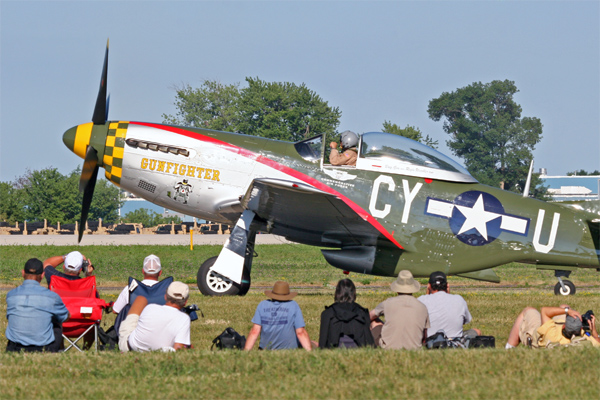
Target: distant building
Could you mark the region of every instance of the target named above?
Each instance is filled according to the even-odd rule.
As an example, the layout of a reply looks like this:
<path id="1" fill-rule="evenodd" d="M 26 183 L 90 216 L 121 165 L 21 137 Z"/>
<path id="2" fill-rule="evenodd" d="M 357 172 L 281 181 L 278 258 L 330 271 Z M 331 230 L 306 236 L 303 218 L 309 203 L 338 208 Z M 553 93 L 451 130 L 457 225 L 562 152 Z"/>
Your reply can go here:
<path id="1" fill-rule="evenodd" d="M 600 175 L 580 176 L 548 176 L 545 169 L 540 169 L 540 179 L 543 179 L 544 185 L 549 186 L 548 193 L 554 201 L 577 200 L 595 200 L 600 199 L 599 195 L 600 189 Z"/>

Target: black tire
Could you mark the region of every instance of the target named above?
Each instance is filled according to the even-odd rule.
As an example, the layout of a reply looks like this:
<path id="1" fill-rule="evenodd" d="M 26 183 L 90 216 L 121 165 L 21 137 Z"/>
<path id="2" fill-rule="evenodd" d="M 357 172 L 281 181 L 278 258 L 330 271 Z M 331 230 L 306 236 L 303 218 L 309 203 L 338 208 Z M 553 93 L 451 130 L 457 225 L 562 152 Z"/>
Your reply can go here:
<path id="1" fill-rule="evenodd" d="M 565 287 L 565 290 L 562 289 L 560 282 L 557 283 L 554 288 L 554 294 L 557 295 L 564 295 L 562 296 L 570 295 L 574 295 L 576 292 L 576 288 L 574 284 L 571 281 L 563 279 L 562 281 Z"/>
<path id="2" fill-rule="evenodd" d="M 240 286 L 228 279 L 210 270 L 216 261 L 217 256 L 208 259 L 202 264 L 197 273 L 197 286 L 202 294 L 208 296 L 231 296 L 238 295 L 240 291 Z"/>
<path id="3" fill-rule="evenodd" d="M 240 289 L 238 295 L 242 296 L 246 295 L 250 288 L 251 284 L 251 280 L 250 273 L 248 273 L 246 268 L 245 267 L 242 276 L 242 284 L 240 285 Z"/>

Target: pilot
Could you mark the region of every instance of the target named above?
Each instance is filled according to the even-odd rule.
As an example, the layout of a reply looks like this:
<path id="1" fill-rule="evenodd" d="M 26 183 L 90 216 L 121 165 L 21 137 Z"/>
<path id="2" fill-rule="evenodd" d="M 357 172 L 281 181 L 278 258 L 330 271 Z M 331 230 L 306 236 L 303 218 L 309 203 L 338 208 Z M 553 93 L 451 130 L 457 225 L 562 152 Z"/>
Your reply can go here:
<path id="1" fill-rule="evenodd" d="M 345 165 L 356 166 L 357 156 L 358 135 L 355 133 L 348 130 L 340 134 L 340 145 L 342 150 L 341 154 L 337 148 L 339 143 L 333 142 L 330 143 L 331 152 L 329 158 L 331 164 L 336 166 Z"/>

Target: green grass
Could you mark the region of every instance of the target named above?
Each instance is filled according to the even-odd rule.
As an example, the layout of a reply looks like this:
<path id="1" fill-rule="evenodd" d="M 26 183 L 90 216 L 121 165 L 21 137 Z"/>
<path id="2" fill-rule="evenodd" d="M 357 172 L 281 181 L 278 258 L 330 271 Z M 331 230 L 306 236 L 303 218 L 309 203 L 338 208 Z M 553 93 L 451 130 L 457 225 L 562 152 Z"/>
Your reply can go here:
<path id="1" fill-rule="evenodd" d="M 177 280 L 192 284 L 196 283 L 196 275 L 199 267 L 206 259 L 219 254 L 222 246 L 195 246 L 192 252 L 185 246 L 146 246 L 142 245 L 122 246 L 0 246 L 0 285 L 13 286 L 20 284 L 20 273 L 26 260 L 33 257 L 43 260 L 48 257 L 78 250 L 91 259 L 96 269 L 97 280 L 100 286 L 118 286 L 123 284 L 129 276 L 140 277 L 143 258 L 152 252 L 161 258 L 165 276 L 173 275 Z M 284 280 L 293 285 L 310 285 L 318 287 L 333 285 L 344 276 L 341 270 L 328 266 L 317 247 L 292 244 L 281 245 L 257 245 L 255 249 L 259 256 L 253 260 L 252 275 L 253 285 L 270 285 L 277 280 Z M 494 269 L 502 280 L 502 284 L 525 288 L 537 288 L 551 290 L 557 281 L 552 271 L 537 270 L 533 267 L 525 264 L 512 263 Z M 570 278 L 578 288 L 600 287 L 597 270 L 592 269 L 578 269 L 572 273 Z M 354 279 L 357 285 L 372 286 L 387 286 L 394 278 L 371 276 L 353 273 L 349 276 Z M 479 282 L 464 278 L 450 277 L 450 285 L 462 287 L 496 287 L 496 284 Z M 428 279 L 420 279 L 421 283 L 426 283 Z"/>
<path id="2" fill-rule="evenodd" d="M 247 336 L 256 305 L 266 297 L 254 289 L 245 297 L 207 298 L 193 291 L 190 301 L 199 305 L 206 316 L 192 323 L 192 349 L 174 354 L 155 353 L 151 354 L 107 352 L 78 354 L 0 354 L 0 398 L 168 398 L 357 398 L 478 398 L 493 399 L 516 398 L 597 398 L 600 385 L 598 378 L 600 348 L 567 348 L 547 350 L 533 350 L 519 348 L 509 351 L 503 349 L 513 320 L 523 307 L 560 304 L 565 299 L 537 290 L 515 291 L 457 290 L 467 301 L 474 319 L 473 325 L 496 337 L 497 349 L 414 351 L 391 351 L 367 349 L 347 351 L 319 351 L 309 354 L 302 351 L 260 352 L 210 351 L 211 342 L 224 328 L 231 326 Z M 300 293 L 296 298 L 303 311 L 308 332 L 313 340 L 318 338 L 320 312 L 332 302 L 333 290 L 321 288 L 316 292 Z M 578 295 L 568 299 L 571 306 L 578 310 L 600 309 L 600 293 L 582 291 Z M 370 309 L 392 294 L 384 290 L 360 290 L 358 302 Z M 5 343 L 6 319 L 0 319 L 0 343 Z M 0 314 L 5 315 L 5 293 L 0 298 Z M 102 321 L 107 328 L 114 318 L 111 314 Z M 103 297 L 117 296 L 114 292 L 103 293 Z M 571 384 L 561 384 L 570 379 Z"/>
<path id="3" fill-rule="evenodd" d="M 497 349 L 414 351 L 387 351 L 379 349 L 363 349 L 348 351 L 320 351 L 309 353 L 302 351 L 260 352 L 210 351 L 212 339 L 230 325 L 247 336 L 256 305 L 265 298 L 262 288 L 254 287 L 246 297 L 210 298 L 202 296 L 192 284 L 191 302 L 199 305 L 206 316 L 192 323 L 192 349 L 174 354 L 99 352 L 56 354 L 8 354 L 0 351 L 0 399 L 163 398 L 320 398 L 347 399 L 396 398 L 481 398 L 490 399 L 521 398 L 597 398 L 600 391 L 599 369 L 600 349 L 587 348 L 564 348 L 548 350 L 515 349 L 508 351 L 503 348 L 515 317 L 524 306 L 557 305 L 565 301 L 580 312 L 592 309 L 600 313 L 600 295 L 597 272 L 585 270 L 575 271 L 571 277 L 578 286 L 578 294 L 567 299 L 552 295 L 553 274 L 517 264 L 497 268 L 497 273 L 510 285 L 519 287 L 489 290 L 486 284 L 459 278 L 449 278 L 454 292 L 465 296 L 474 319 L 473 326 L 496 338 Z M 333 285 L 344 276 L 339 270 L 326 265 L 316 248 L 295 245 L 257 246 L 258 255 L 253 267 L 253 281 L 255 285 L 271 286 L 275 280 L 284 279 L 295 285 L 304 285 L 296 299 L 302 308 L 310 337 L 318 340 L 320 312 L 333 301 Z M 200 262 L 219 253 L 219 246 L 198 246 L 192 251 L 170 246 L 138 246 L 120 247 L 87 246 L 79 249 L 95 262 L 100 286 L 122 287 L 129 275 L 140 277 L 141 261 L 149 253 L 159 254 L 167 275 L 192 283 Z M 9 287 L 21 284 L 20 274 L 24 261 L 30 257 L 44 258 L 76 249 L 50 246 L 1 247 L 0 282 Z M 392 294 L 387 290 L 392 279 L 351 274 L 359 289 L 358 302 L 370 309 Z M 6 345 L 5 291 L 0 293 L 0 346 Z M 100 295 L 107 300 L 115 300 L 120 290 L 103 288 Z M 102 324 L 106 328 L 112 324 L 115 315 L 105 316 Z"/>

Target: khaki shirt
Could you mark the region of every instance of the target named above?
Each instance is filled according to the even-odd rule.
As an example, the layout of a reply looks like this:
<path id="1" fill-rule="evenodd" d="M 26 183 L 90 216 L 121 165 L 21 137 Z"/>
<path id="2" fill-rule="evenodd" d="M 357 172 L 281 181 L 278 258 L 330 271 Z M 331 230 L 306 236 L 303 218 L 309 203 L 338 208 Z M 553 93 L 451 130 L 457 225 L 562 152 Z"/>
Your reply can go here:
<path id="1" fill-rule="evenodd" d="M 357 153 L 355 149 L 348 149 L 341 153 L 336 149 L 332 149 L 329 158 L 331 164 L 335 166 L 344 165 L 348 165 L 355 166 L 357 159 Z"/>
<path id="2" fill-rule="evenodd" d="M 373 311 L 378 316 L 385 315 L 385 322 L 382 329 L 380 343 L 377 344 L 382 348 L 397 349 L 417 349 L 422 347 L 422 343 L 424 330 L 430 327 L 429 316 L 426 306 L 412 296 L 406 295 L 400 295 L 395 297 L 389 298 L 378 305 Z"/>

